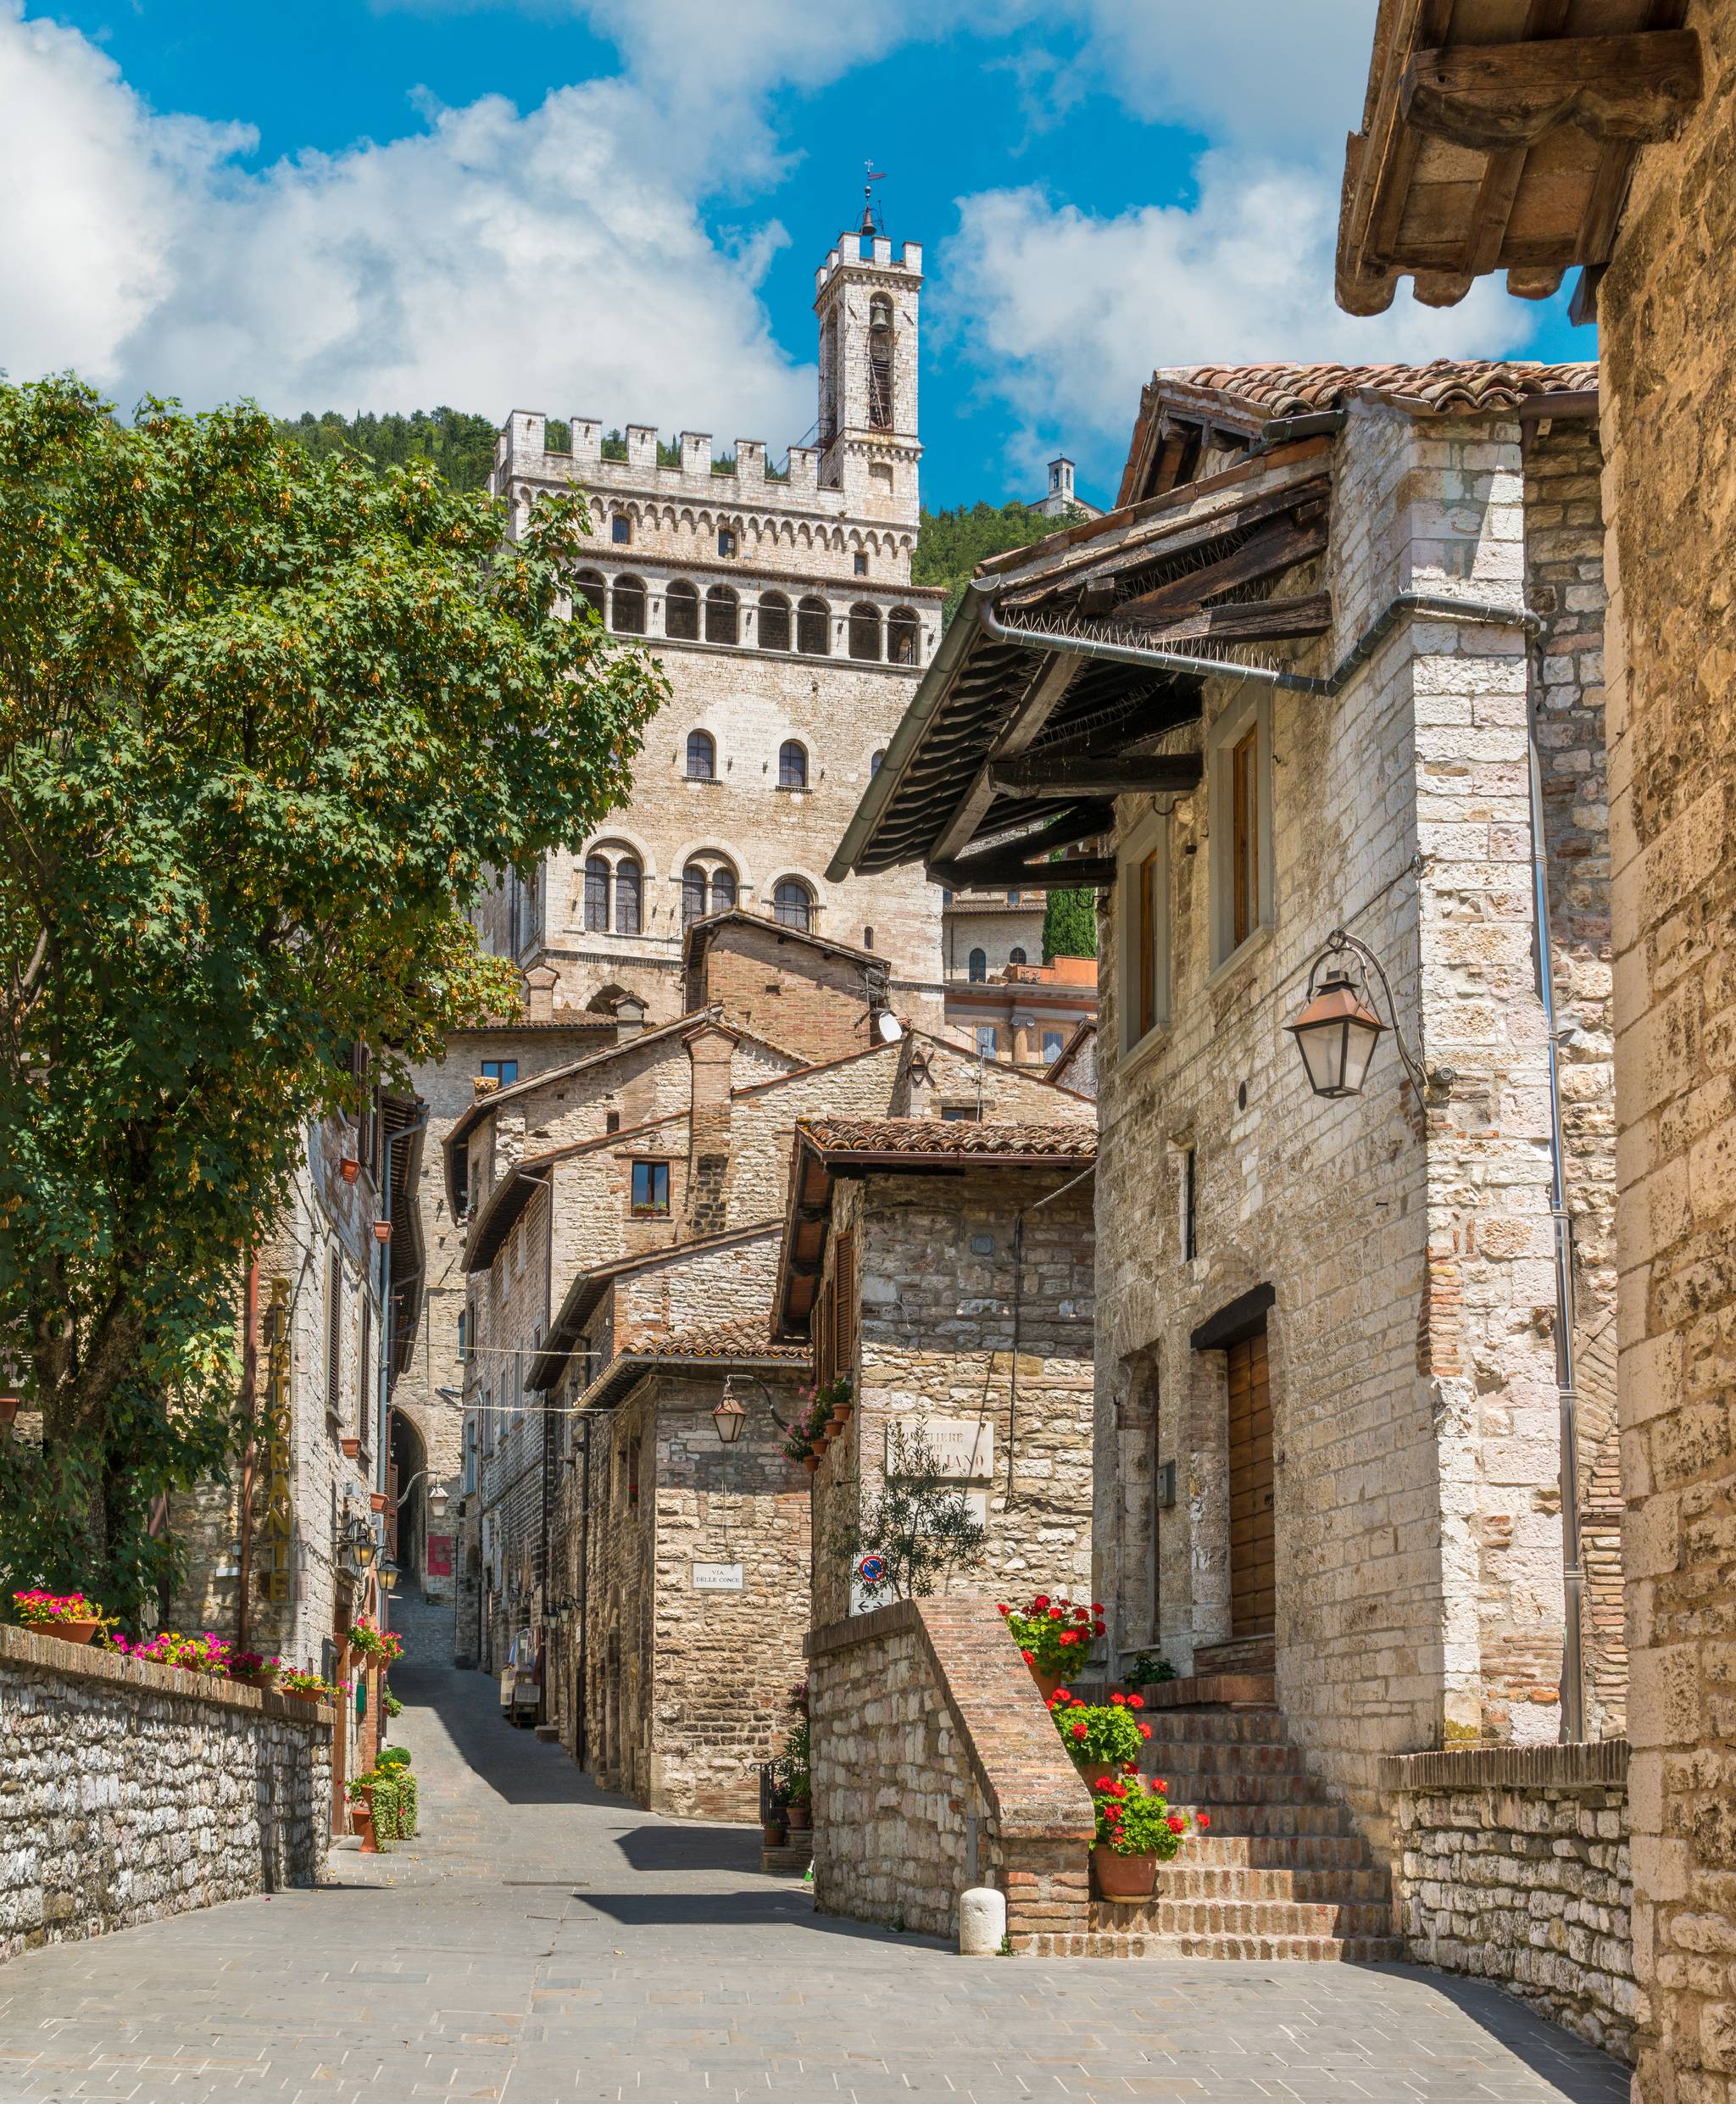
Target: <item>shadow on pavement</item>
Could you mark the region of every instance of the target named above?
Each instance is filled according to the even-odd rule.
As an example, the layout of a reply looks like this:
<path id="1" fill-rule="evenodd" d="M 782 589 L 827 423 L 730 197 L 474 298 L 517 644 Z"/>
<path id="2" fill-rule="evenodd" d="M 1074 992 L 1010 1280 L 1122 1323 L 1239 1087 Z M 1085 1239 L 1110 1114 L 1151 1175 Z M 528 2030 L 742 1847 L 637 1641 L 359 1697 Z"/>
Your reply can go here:
<path id="1" fill-rule="evenodd" d="M 1419 1967 L 1404 1968 L 1405 1974 L 1454 2006 L 1552 2087 L 1552 2093 L 1571 2104 L 1628 2104 L 1632 2073 L 1627 2066 L 1553 2023 L 1539 2026 L 1536 2012 L 1494 1984 L 1444 1974 Z M 1378 1973 L 1399 1969 L 1384 1967 L 1362 1967 L 1355 1969 Z"/>
<path id="2" fill-rule="evenodd" d="M 760 1873 L 761 1840 L 759 1829 L 685 1821 L 678 1825 L 644 1825 L 617 1835 L 615 1843 L 633 1868 L 639 1871 L 716 1869 Z"/>
<path id="3" fill-rule="evenodd" d="M 787 1892 L 665 1893 L 609 1893 L 585 1889 L 576 1895 L 587 1906 L 626 1927 L 690 1925 L 726 1928 L 788 1923 L 792 1920 L 826 1934 L 848 1939 L 944 1950 L 951 1946 L 938 1938 L 906 1933 L 897 1934 L 880 1925 L 852 1918 L 815 1913 L 806 1896 L 793 1889 Z"/>

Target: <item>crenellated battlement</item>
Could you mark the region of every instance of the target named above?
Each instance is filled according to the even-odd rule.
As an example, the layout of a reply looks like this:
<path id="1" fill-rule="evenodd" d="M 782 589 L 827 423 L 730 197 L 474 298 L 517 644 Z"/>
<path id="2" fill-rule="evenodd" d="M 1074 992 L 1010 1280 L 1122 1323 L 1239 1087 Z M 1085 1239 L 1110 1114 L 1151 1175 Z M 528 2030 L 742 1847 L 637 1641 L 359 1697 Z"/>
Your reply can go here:
<path id="1" fill-rule="evenodd" d="M 888 238 L 855 232 L 843 233 L 815 273 L 815 293 L 818 298 L 833 276 L 843 267 L 863 266 L 899 273 L 910 279 L 914 287 L 921 282 L 922 252 L 920 243 L 907 242 L 901 244 L 898 258 L 893 257 L 892 242 Z"/>

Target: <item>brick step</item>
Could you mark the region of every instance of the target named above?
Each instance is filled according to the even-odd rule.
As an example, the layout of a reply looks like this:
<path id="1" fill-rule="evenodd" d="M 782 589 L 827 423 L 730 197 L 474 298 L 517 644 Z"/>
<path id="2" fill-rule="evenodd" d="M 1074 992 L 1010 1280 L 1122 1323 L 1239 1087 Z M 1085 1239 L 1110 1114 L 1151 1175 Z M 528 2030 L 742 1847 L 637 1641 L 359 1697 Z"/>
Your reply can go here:
<path id="1" fill-rule="evenodd" d="M 1216 1936 L 1324 1938 L 1382 1937 L 1391 1934 L 1390 1908 L 1380 1902 L 1190 1901 L 1160 1896 L 1142 1906 L 1100 1901 L 1093 1903 L 1093 1923 L 1123 1933 L 1145 1933 L 1167 1936 Z M 1107 1912 L 1113 1918 L 1099 1919 Z"/>
<path id="2" fill-rule="evenodd" d="M 1195 1776 L 1242 1775 L 1311 1781 L 1299 1748 L 1278 1742 L 1230 1745 L 1177 1739 L 1170 1737 L 1166 1722 L 1152 1724 L 1153 1738 L 1144 1745 L 1138 1761 L 1143 1772 L 1160 1773 L 1172 1772 Z"/>
<path id="3" fill-rule="evenodd" d="M 1292 1775 L 1239 1775 L 1233 1773 L 1203 1773 L 1174 1766 L 1141 1761 L 1142 1774 L 1161 1777 L 1169 1786 L 1165 1795 L 1177 1806 L 1195 1806 L 1210 1812 L 1216 1806 L 1279 1805 L 1315 1807 L 1328 1803 L 1323 1787 L 1314 1777 Z"/>
<path id="4" fill-rule="evenodd" d="M 1147 1710 L 1188 1708 L 1205 1705 L 1229 1705 L 1262 1709 L 1275 1708 L 1277 1684 L 1273 1676 L 1252 1674 L 1221 1674 L 1189 1677 L 1155 1684 L 1142 1690 Z"/>
<path id="5" fill-rule="evenodd" d="M 1216 1821 L 1207 1836 L 1190 1836 L 1186 1845 L 1186 1859 L 1190 1868 L 1210 1869 L 1236 1867 L 1288 1871 L 1364 1871 L 1374 1867 L 1367 1843 L 1359 1834 L 1302 1834 L 1224 1833 Z"/>
<path id="6" fill-rule="evenodd" d="M 1255 1867 L 1241 1865 L 1202 1866 L 1193 1862 L 1196 1844 L 1190 1843 L 1181 1858 L 1160 1870 L 1160 1890 L 1163 1896 L 1175 1901 L 1373 1904 L 1384 1908 L 1389 1899 L 1389 1882 L 1384 1868 L 1334 1866 L 1329 1868 Z"/>
<path id="7" fill-rule="evenodd" d="M 1246 1802 L 1214 1799 L 1198 1806 L 1210 1813 L 1213 1834 L 1227 1836 L 1350 1838 L 1351 1833 L 1347 1816 L 1338 1806 L 1328 1804 Z M 1191 1804 L 1193 1801 L 1177 1798 L 1176 1802 Z"/>
<path id="8" fill-rule="evenodd" d="M 1405 1955 L 1403 1944 L 1394 1937 L 1184 1935 L 1172 1937 L 1116 1929 L 1111 1922 L 1098 1927 L 1099 1915 L 1120 1911 L 1093 1905 L 1093 1929 L 1084 1934 L 1043 1933 L 1022 1940 L 1018 1948 L 1034 1956 L 1165 1960 L 1185 1958 L 1249 1962 L 1337 1962 L 1372 1964 L 1401 1962 Z"/>
<path id="9" fill-rule="evenodd" d="M 1143 1721 L 1151 1723 L 1155 1739 L 1160 1734 L 1164 1743 L 1231 1746 L 1283 1745 L 1288 1744 L 1283 1714 L 1275 1709 L 1213 1707 L 1176 1710 L 1162 1709 L 1154 1716 L 1149 1694 Z"/>

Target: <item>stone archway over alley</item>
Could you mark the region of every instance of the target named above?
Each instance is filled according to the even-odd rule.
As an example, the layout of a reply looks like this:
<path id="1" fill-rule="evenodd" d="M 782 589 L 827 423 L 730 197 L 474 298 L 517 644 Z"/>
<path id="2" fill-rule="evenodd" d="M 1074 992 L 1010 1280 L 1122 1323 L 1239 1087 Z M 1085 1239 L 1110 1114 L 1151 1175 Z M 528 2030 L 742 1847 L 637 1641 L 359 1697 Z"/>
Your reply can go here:
<path id="1" fill-rule="evenodd" d="M 405 2104 L 415 2099 L 643 2100 L 676 2104 L 771 2096 L 878 2104 L 878 2099 L 1198 2099 L 1216 2104 L 1306 2100 L 1502 2100 L 1504 2104 L 1617 2104 L 1628 2096 L 1628 2072 L 1493 1989 L 1409 1967 L 961 1959 L 936 1942 L 815 1916 L 799 1885 L 760 1874 L 754 1829 L 661 1819 L 590 1786 L 561 1750 L 503 1724 L 491 1679 L 450 1667 L 449 1611 L 398 1602 L 409 1652 L 393 1676 L 406 1706 L 397 1728 L 420 1778 L 423 1837 L 379 1858 L 334 1855 L 332 1887 L 244 1901 L 20 1956 L 0 1972 L 0 2099 L 45 2104 L 109 2096 L 151 2104 L 236 2098 Z"/>

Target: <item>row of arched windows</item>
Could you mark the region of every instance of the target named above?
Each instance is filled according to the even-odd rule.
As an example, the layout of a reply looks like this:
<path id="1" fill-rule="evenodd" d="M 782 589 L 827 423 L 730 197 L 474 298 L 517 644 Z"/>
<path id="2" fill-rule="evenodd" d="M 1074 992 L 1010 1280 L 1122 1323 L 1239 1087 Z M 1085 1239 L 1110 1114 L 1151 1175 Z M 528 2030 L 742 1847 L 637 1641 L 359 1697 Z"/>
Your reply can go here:
<path id="1" fill-rule="evenodd" d="M 986 982 L 988 976 L 988 961 L 986 951 L 981 948 L 973 948 L 968 955 L 968 976 L 971 982 Z M 1024 966 L 1027 961 L 1027 954 L 1022 947 L 1015 947 L 1009 951 L 1008 966 Z"/>
<path id="2" fill-rule="evenodd" d="M 637 859 L 626 854 L 615 858 L 598 850 L 588 857 L 584 868 L 582 919 L 587 932 L 638 935 L 643 928 L 643 870 Z M 737 904 L 738 886 L 736 871 L 721 856 L 691 860 L 682 876 L 682 922 L 684 929 L 700 918 L 732 909 Z M 774 883 L 772 893 L 773 917 L 782 925 L 805 931 L 812 926 L 815 900 L 811 888 L 800 878 L 787 876 Z"/>
<path id="3" fill-rule="evenodd" d="M 741 640 L 741 596 L 726 584 L 712 585 L 703 596 L 686 580 L 674 580 L 664 588 L 665 635 L 672 639 L 701 641 L 725 645 L 738 645 Z M 824 599 L 810 594 L 793 603 L 780 591 L 762 592 L 757 602 L 757 644 L 760 649 L 820 656 L 831 655 L 831 608 Z M 920 618 L 912 608 L 894 608 L 883 621 L 878 606 L 860 602 L 850 608 L 847 622 L 847 650 L 852 660 L 915 666 L 920 662 Z M 644 580 L 631 575 L 615 577 L 611 587 L 599 572 L 582 569 L 574 576 L 573 593 L 616 633 L 642 636 L 648 632 L 649 593 Z"/>

